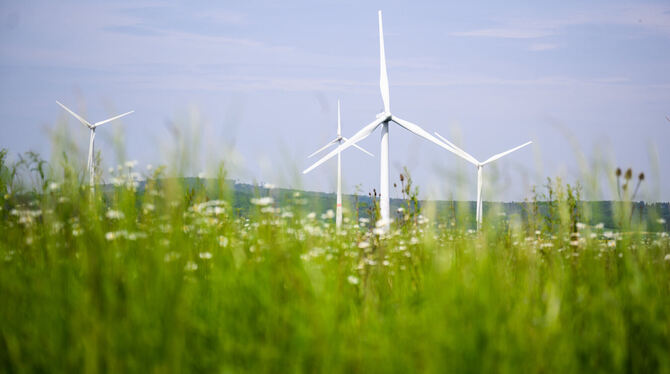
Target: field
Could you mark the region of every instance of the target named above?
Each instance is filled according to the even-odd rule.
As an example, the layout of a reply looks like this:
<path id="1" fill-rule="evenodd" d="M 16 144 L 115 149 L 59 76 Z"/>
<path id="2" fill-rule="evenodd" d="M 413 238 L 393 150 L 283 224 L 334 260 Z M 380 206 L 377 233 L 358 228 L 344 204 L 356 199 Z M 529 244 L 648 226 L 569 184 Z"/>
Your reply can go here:
<path id="1" fill-rule="evenodd" d="M 148 174 L 139 194 L 133 164 L 116 173 L 111 185 L 92 192 L 73 171 L 54 182 L 36 165 L 32 192 L 12 185 L 11 170 L 3 160 L 0 185 L 0 371 L 9 372 L 473 372 L 670 372 L 670 241 L 662 218 L 636 222 L 633 205 L 624 201 L 614 205 L 611 219 L 618 227 L 591 223 L 571 189 L 557 185 L 546 210 L 534 210 L 538 202 L 529 201 L 527 215 L 487 214 L 480 232 L 460 223 L 469 220 L 472 210 L 454 210 L 449 216 L 417 203 L 413 187 L 403 185 L 405 199 L 394 207 L 395 221 L 388 233 L 375 226 L 377 212 L 374 197 L 364 206 L 350 206 L 339 231 L 333 224 L 332 211 L 296 192 L 280 199 L 266 188 L 241 202 L 223 174 L 198 186 L 187 186 L 182 180 L 166 178 L 160 169 Z"/>

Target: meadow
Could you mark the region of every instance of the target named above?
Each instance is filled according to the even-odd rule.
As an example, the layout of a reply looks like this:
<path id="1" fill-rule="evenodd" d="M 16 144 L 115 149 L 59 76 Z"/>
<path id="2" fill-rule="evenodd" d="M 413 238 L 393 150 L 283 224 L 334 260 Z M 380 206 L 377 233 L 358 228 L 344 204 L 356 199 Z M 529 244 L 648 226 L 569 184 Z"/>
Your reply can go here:
<path id="1" fill-rule="evenodd" d="M 218 177 L 193 186 L 178 178 L 168 178 L 162 168 L 138 172 L 132 162 L 116 169 L 109 184 L 91 191 L 75 168 L 64 164 L 53 179 L 46 163 L 34 162 L 27 170 L 32 182 L 20 185 L 4 151 L 0 159 L 0 371 L 7 372 L 493 372 L 670 372 L 670 241 L 664 219 L 635 220 L 634 205 L 624 200 L 613 205 L 611 221 L 620 223 L 617 227 L 591 222 L 573 186 L 553 185 L 545 201 L 528 201 L 526 214 L 501 214 L 489 209 L 479 232 L 461 222 L 472 222 L 473 209 L 455 209 L 447 215 L 417 201 L 415 188 L 407 176 L 401 185 L 404 199 L 394 206 L 394 221 L 389 232 L 377 227 L 378 207 L 373 193 L 367 203 L 350 202 L 341 229 L 334 226 L 333 211 L 296 191 L 280 198 L 272 189 L 259 189 L 246 198 L 234 193 L 223 169 Z"/>

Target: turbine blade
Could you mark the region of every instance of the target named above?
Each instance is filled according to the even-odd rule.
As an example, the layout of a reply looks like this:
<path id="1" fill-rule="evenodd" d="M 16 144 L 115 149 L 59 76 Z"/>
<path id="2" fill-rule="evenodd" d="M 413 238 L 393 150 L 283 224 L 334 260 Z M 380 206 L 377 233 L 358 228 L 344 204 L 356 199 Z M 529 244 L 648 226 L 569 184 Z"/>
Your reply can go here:
<path id="1" fill-rule="evenodd" d="M 89 128 L 91 128 L 93 127 L 90 123 L 74 112 L 61 103 L 57 101 L 56 102 L 57 104 L 67 111 L 77 119 L 83 124 Z"/>
<path id="2" fill-rule="evenodd" d="M 378 11 L 379 25 L 380 49 L 380 88 L 385 112 L 390 114 L 390 100 L 389 83 L 386 62 L 383 33 L 382 18 L 382 14 L 381 10 Z"/>
<path id="3" fill-rule="evenodd" d="M 386 118 L 379 118 L 381 119 L 376 119 L 372 122 L 364 127 L 349 139 L 343 143 L 316 162 L 310 167 L 303 171 L 303 174 L 306 174 L 326 161 L 347 148 L 370 135 L 378 126 L 386 120 Z"/>
<path id="4" fill-rule="evenodd" d="M 328 143 L 324 146 L 311 154 L 306 158 L 310 158 L 328 148 L 334 144 L 339 140 L 335 139 Z"/>
<path id="5" fill-rule="evenodd" d="M 392 116 L 391 120 L 402 127 L 415 134 L 425 139 L 430 141 L 443 148 L 457 155 L 459 155 L 455 149 L 448 145 L 440 141 L 417 125 L 405 120 L 399 118 L 395 116 Z"/>
<path id="6" fill-rule="evenodd" d="M 340 137 L 341 135 L 341 122 L 340 105 L 340 101 L 338 98 L 338 114 L 337 131 L 337 136 Z"/>
<path id="7" fill-rule="evenodd" d="M 516 147 L 504 152 L 495 155 L 491 157 L 482 163 L 482 165 L 492 162 L 504 156 L 522 148 L 532 143 L 532 141 L 528 142 Z"/>
<path id="8" fill-rule="evenodd" d="M 133 110 L 111 118 L 102 121 L 96 122 L 97 123 L 93 124 L 93 127 L 97 127 L 101 125 L 112 121 L 128 115 L 135 112 Z"/>
<path id="9" fill-rule="evenodd" d="M 353 144 L 353 147 L 355 147 L 361 151 L 373 157 L 374 157 L 374 155 L 363 148 L 357 145 L 358 144 Z M 342 137 L 343 140 L 347 141 L 348 139 L 346 137 Z"/>
<path id="10" fill-rule="evenodd" d="M 458 155 L 462 158 L 474 164 L 474 165 L 478 165 L 479 161 L 477 160 L 472 156 L 457 146 L 436 132 L 434 132 L 435 135 L 448 145 L 455 149 L 458 153 L 456 154 Z"/>

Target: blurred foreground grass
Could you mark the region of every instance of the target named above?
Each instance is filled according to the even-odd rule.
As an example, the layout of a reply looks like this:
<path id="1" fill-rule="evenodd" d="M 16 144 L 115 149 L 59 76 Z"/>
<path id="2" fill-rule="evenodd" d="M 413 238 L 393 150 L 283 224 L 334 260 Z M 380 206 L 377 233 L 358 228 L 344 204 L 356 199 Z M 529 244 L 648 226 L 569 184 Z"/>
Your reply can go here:
<path id="1" fill-rule="evenodd" d="M 650 233 L 627 226 L 623 232 L 577 223 L 568 200 L 556 197 L 556 216 L 521 220 L 510 217 L 489 217 L 480 233 L 422 216 L 410 199 L 387 234 L 375 227 L 373 205 L 370 219 L 348 216 L 339 233 L 332 223 L 332 212 L 311 212 L 315 208 L 298 193 L 280 205 L 270 196 L 255 196 L 250 214 L 240 215 L 224 174 L 202 189 L 187 188 L 177 179 L 163 179 L 159 170 L 148 177 L 143 193 L 138 195 L 132 167 L 114 178 L 114 187 L 92 194 L 71 173 L 57 183 L 43 179 L 38 192 L 20 199 L 3 187 L 0 232 L 0 371 L 7 372 L 609 372 L 670 372 L 670 242 L 666 232 Z"/>

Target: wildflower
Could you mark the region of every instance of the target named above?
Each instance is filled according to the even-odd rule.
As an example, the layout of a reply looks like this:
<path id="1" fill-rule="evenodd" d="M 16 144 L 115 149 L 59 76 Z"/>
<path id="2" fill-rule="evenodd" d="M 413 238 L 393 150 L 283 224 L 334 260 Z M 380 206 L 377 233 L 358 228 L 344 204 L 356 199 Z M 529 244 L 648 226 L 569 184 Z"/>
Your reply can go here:
<path id="1" fill-rule="evenodd" d="M 55 182 L 51 182 L 48 187 L 49 192 L 50 191 L 54 191 L 58 189 L 59 188 L 59 184 Z"/>
<path id="2" fill-rule="evenodd" d="M 603 235 L 605 238 L 609 238 L 608 239 L 613 237 L 614 235 L 612 231 L 606 231 L 608 232 L 604 232 Z"/>
<path id="3" fill-rule="evenodd" d="M 191 261 L 188 261 L 184 269 L 187 271 L 193 271 L 197 270 L 198 266 L 195 262 Z"/>
<path id="4" fill-rule="evenodd" d="M 229 242 L 229 239 L 227 237 L 223 236 L 219 236 L 218 238 L 219 244 L 221 247 L 227 247 Z"/>
<path id="5" fill-rule="evenodd" d="M 579 222 L 577 223 L 576 224 L 576 228 L 579 230 L 584 230 L 586 228 L 586 224 Z"/>
<path id="6" fill-rule="evenodd" d="M 111 210 L 111 209 L 107 211 L 106 216 L 107 218 L 112 219 L 123 219 L 124 217 L 124 216 L 123 212 L 115 210 Z"/>
<path id="7" fill-rule="evenodd" d="M 262 186 L 265 188 L 271 190 L 276 188 L 277 187 L 273 184 L 269 183 L 266 183 Z"/>
<path id="8" fill-rule="evenodd" d="M 209 252 L 202 252 L 198 254 L 201 259 L 203 259 L 207 260 L 212 258 L 212 254 Z"/>
<path id="9" fill-rule="evenodd" d="M 670 261 L 670 254 L 666 254 L 664 258 L 665 261 Z"/>
<path id="10" fill-rule="evenodd" d="M 314 212 L 312 212 L 308 214 L 307 217 L 308 219 L 313 220 L 316 218 L 316 213 Z"/>
<path id="11" fill-rule="evenodd" d="M 665 224 L 666 222 L 667 221 L 663 218 L 659 218 L 658 220 L 657 218 L 657 222 L 660 224 Z"/>
<path id="12" fill-rule="evenodd" d="M 131 160 L 133 161 L 129 161 L 125 162 L 124 166 L 129 169 L 131 169 L 135 167 L 138 163 L 138 161 L 136 160 Z"/>
<path id="13" fill-rule="evenodd" d="M 326 218 L 330 219 L 334 218 L 334 214 L 335 215 L 332 209 L 328 209 L 326 213 Z"/>
<path id="14" fill-rule="evenodd" d="M 616 240 L 608 240 L 607 242 L 607 246 L 611 248 L 616 247 Z"/>
<path id="15" fill-rule="evenodd" d="M 264 197 L 260 198 L 252 198 L 251 201 L 252 204 L 260 206 L 266 206 L 272 204 L 274 201 L 275 200 L 271 197 Z"/>
<path id="16" fill-rule="evenodd" d="M 379 228 L 381 227 L 388 226 L 386 225 L 390 224 L 390 220 L 381 219 L 377 221 L 376 220 L 375 226 Z"/>
<path id="17" fill-rule="evenodd" d="M 270 206 L 265 206 L 267 207 L 263 207 L 261 210 L 262 213 L 269 213 L 267 214 L 279 213 L 280 209 L 278 208 L 276 208 L 276 209 Z"/>
<path id="18" fill-rule="evenodd" d="M 369 223 L 369 219 L 367 218 L 359 218 L 359 222 L 362 224 L 366 224 Z"/>
<path id="19" fill-rule="evenodd" d="M 108 232 L 105 234 L 105 238 L 107 241 L 111 241 L 115 239 L 116 238 L 116 234 L 113 232 Z"/>
<path id="20" fill-rule="evenodd" d="M 357 285 L 359 283 L 359 279 L 356 277 L 352 275 L 351 275 L 347 277 L 347 281 L 351 284 L 353 285 Z"/>
<path id="21" fill-rule="evenodd" d="M 386 267 L 390 266 L 390 262 L 387 260 L 385 260 L 382 262 L 383 266 L 388 266 Z"/>
<path id="22" fill-rule="evenodd" d="M 552 248 L 554 246 L 553 243 L 549 242 L 545 243 L 543 243 L 539 246 L 542 248 Z"/>
<path id="23" fill-rule="evenodd" d="M 626 180 L 630 180 L 632 177 L 632 169 L 630 168 L 628 168 L 625 173 L 624 177 Z"/>
<path id="24" fill-rule="evenodd" d="M 601 223 L 596 224 L 594 227 L 599 230 L 605 229 L 604 228 L 604 223 L 601 222 Z"/>
<path id="25" fill-rule="evenodd" d="M 151 171 L 153 168 L 152 164 L 147 164 L 146 166 L 146 170 L 149 171 Z"/>
<path id="26" fill-rule="evenodd" d="M 414 237 L 413 236 L 410 240 L 410 244 L 413 245 L 415 245 L 419 243 L 419 242 L 418 238 Z"/>
<path id="27" fill-rule="evenodd" d="M 358 243 L 358 248 L 363 249 L 365 249 L 369 247 L 370 245 L 370 243 L 366 241 L 361 241 L 363 242 Z"/>
<path id="28" fill-rule="evenodd" d="M 579 240 L 571 240 L 570 243 L 570 245 L 575 247 L 579 245 Z"/>

